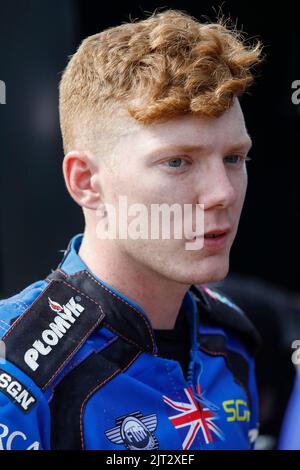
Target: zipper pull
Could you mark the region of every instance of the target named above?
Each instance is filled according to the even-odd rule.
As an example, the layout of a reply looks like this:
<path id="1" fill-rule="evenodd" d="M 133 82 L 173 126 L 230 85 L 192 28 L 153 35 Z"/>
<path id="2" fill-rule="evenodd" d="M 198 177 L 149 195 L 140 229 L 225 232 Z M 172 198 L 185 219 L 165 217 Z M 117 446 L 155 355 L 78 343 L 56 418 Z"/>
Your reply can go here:
<path id="1" fill-rule="evenodd" d="M 199 350 L 192 350 L 191 353 L 192 359 L 189 368 L 187 376 L 188 382 L 192 390 L 194 396 L 197 401 L 206 407 L 208 407 L 211 411 L 218 412 L 220 408 L 218 407 L 206 399 L 203 395 L 201 391 L 200 378 L 202 374 L 203 370 L 203 364 L 201 359 Z"/>

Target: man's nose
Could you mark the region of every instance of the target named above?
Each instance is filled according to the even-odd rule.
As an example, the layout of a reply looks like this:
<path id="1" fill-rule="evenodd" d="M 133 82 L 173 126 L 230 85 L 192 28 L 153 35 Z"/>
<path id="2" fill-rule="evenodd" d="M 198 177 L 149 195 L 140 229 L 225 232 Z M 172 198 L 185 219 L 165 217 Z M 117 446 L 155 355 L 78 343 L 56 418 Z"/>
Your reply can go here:
<path id="1" fill-rule="evenodd" d="M 226 168 L 222 161 L 217 164 L 210 165 L 205 174 L 201 176 L 201 181 L 199 185 L 199 203 L 204 205 L 205 210 L 212 208 L 226 208 L 232 205 L 236 198 L 236 191 L 233 185 Z"/>

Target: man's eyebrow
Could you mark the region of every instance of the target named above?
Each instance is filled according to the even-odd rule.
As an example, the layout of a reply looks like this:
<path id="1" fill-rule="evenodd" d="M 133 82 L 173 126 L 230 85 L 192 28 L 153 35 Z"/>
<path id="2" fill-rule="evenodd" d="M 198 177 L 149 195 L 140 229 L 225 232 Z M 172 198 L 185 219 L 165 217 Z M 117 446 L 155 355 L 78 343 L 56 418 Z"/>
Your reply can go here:
<path id="1" fill-rule="evenodd" d="M 249 152 L 253 145 L 253 142 L 251 138 L 250 137 L 245 140 L 240 142 L 235 143 L 231 146 L 230 147 L 230 151 L 234 151 L 241 150 L 247 148 Z"/>
<path id="2" fill-rule="evenodd" d="M 149 156 L 165 152 L 172 152 L 183 151 L 188 153 L 196 151 L 201 152 L 210 149 L 212 147 L 198 144 L 170 144 L 168 145 L 162 146 L 149 152 Z M 252 139 L 250 137 L 240 142 L 237 142 L 229 146 L 228 147 L 228 151 L 235 151 L 243 149 L 247 147 L 250 150 L 253 144 Z"/>
<path id="3" fill-rule="evenodd" d="M 195 145 L 189 144 L 171 144 L 167 145 L 163 145 L 153 150 L 148 154 L 153 155 L 157 153 L 168 152 L 175 152 L 180 151 L 180 152 L 184 151 L 188 153 L 188 152 L 197 151 L 202 151 L 207 149 L 207 147 L 203 145 L 199 145 L 193 144 Z"/>

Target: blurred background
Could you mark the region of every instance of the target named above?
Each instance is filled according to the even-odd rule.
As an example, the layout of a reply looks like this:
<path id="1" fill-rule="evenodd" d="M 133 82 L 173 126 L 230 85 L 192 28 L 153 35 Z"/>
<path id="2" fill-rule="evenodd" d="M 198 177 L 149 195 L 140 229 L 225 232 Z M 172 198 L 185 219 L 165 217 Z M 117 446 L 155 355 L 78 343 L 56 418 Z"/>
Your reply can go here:
<path id="1" fill-rule="evenodd" d="M 292 82 L 300 79 L 300 5 L 290 1 L 274 3 L 258 1 L 199 1 L 193 0 L 160 2 L 148 1 L 105 2 L 88 0 L 0 0 L 0 79 L 6 83 L 6 104 L 0 106 L 1 151 L 0 192 L 0 298 L 10 296 L 30 283 L 47 275 L 51 268 L 56 267 L 71 236 L 83 230 L 83 219 L 80 210 L 66 193 L 61 170 L 63 153 L 58 116 L 58 83 L 69 56 L 75 52 L 82 39 L 103 29 L 127 21 L 131 18 L 145 18 L 144 12 L 152 12 L 157 7 L 181 9 L 201 20 L 208 16 L 213 21 L 221 6 L 225 16 L 230 15 L 239 27 L 247 33 L 248 38 L 260 38 L 265 46 L 266 61 L 260 70 L 260 76 L 248 95 L 241 99 L 248 130 L 254 142 L 249 165 L 249 186 L 239 231 L 231 256 L 231 276 L 218 286 L 245 309 L 261 333 L 264 343 L 258 359 L 258 381 L 261 392 L 262 434 L 268 439 L 261 445 L 270 448 L 276 446 L 286 404 L 292 390 L 295 371 L 290 358 L 292 339 L 300 339 L 300 256 L 299 237 L 300 213 L 299 198 L 300 192 L 299 177 L 300 171 L 299 142 L 300 106 L 292 103 Z"/>

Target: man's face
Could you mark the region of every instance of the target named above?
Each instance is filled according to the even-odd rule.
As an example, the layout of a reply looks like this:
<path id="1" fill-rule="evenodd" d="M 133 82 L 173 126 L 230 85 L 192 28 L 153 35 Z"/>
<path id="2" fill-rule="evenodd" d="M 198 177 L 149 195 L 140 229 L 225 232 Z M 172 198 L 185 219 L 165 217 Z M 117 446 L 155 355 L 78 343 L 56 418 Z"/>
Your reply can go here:
<path id="1" fill-rule="evenodd" d="M 144 204 L 150 210 L 151 204 L 190 204 L 194 209 L 198 203 L 204 205 L 204 233 L 216 230 L 228 230 L 227 234 L 217 243 L 204 239 L 204 247 L 199 250 L 186 250 L 187 238 L 177 239 L 173 236 L 169 239 L 117 239 L 112 241 L 115 249 L 142 270 L 146 269 L 171 280 L 186 284 L 204 283 L 223 279 L 228 272 L 230 249 L 236 234 L 247 186 L 247 174 L 244 160 L 251 146 L 251 141 L 248 135 L 239 101 L 235 99 L 234 105 L 218 118 L 209 118 L 192 115 L 186 115 L 166 121 L 145 126 L 139 126 L 137 130 L 120 138 L 111 165 L 99 164 L 99 181 L 103 198 L 101 202 L 118 206 L 119 196 L 127 196 L 128 207 L 135 203 Z"/>

